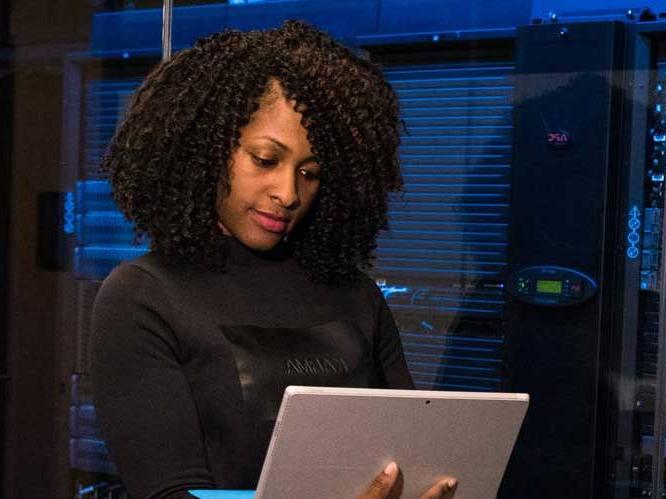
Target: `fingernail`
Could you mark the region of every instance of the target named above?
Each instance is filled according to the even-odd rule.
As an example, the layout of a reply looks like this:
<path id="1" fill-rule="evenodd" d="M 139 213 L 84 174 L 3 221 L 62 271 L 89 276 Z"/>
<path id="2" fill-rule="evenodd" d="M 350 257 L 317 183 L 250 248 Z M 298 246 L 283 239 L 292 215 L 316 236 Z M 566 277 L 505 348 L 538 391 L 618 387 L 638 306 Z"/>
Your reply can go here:
<path id="1" fill-rule="evenodd" d="M 387 475 L 391 475 L 395 473 L 397 469 L 397 464 L 394 462 L 390 462 L 386 467 L 383 472 Z"/>
<path id="2" fill-rule="evenodd" d="M 452 479 L 447 481 L 446 484 L 451 490 L 455 489 L 457 486 L 457 481 Z"/>

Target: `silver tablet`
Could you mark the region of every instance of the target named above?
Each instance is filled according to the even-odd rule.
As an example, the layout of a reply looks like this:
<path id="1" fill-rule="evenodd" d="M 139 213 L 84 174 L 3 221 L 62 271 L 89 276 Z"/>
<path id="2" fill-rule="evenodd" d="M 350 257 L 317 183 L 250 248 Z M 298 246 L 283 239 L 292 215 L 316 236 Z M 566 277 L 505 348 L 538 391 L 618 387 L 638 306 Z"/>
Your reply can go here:
<path id="1" fill-rule="evenodd" d="M 349 499 L 357 496 L 390 461 L 395 460 L 399 464 L 404 480 L 403 498 L 417 498 L 443 474 L 457 478 L 459 483 L 455 499 L 494 499 L 529 403 L 528 394 L 456 392 L 310 387 L 291 386 L 286 389 L 263 467 L 255 497 L 259 499 Z"/>

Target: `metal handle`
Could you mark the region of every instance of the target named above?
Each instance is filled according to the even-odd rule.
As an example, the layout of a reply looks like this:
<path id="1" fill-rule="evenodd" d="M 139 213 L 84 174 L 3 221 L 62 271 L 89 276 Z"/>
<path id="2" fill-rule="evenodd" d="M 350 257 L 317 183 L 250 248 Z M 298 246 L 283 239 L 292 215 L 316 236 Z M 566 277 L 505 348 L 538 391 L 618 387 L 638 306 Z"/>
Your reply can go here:
<path id="1" fill-rule="evenodd" d="M 172 50 L 172 12 L 173 0 L 164 0 L 163 7 L 162 46 L 162 61 L 166 61 L 171 58 Z"/>

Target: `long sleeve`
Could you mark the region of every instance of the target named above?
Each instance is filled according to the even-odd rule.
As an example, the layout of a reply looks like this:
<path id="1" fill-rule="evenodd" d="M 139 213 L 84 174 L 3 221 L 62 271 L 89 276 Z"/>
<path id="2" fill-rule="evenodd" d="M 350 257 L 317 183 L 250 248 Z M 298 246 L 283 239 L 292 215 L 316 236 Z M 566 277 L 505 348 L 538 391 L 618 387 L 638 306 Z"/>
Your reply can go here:
<path id="1" fill-rule="evenodd" d="M 376 361 L 380 366 L 384 383 L 386 388 L 397 389 L 414 389 L 414 384 L 412 378 L 408 370 L 400 337 L 399 331 L 396 325 L 392 314 L 381 292 L 377 288 L 378 298 L 380 301 L 380 307 L 377 322 L 376 340 L 375 349 Z"/>
<path id="2" fill-rule="evenodd" d="M 149 273 L 133 265 L 124 265 L 115 270 L 105 281 L 96 299 L 92 319 L 93 349 L 93 378 L 96 407 L 103 434 L 111 455 L 131 496 L 135 499 L 171 499 L 191 497 L 186 491 L 193 488 L 212 488 L 214 484 L 208 467 L 202 433 L 196 407 L 187 381 L 179 365 L 179 346 L 169 315 L 171 308 L 162 296 L 158 285 Z"/>

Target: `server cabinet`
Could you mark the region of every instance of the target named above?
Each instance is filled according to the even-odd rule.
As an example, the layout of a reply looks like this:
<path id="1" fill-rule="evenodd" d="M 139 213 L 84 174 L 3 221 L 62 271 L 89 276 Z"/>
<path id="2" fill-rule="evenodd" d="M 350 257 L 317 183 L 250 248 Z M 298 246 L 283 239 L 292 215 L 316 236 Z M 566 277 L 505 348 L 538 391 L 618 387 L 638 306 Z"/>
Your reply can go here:
<path id="1" fill-rule="evenodd" d="M 517 38 L 517 78 L 511 210 L 508 291 L 506 323 L 510 370 L 510 390 L 531 393 L 531 404 L 503 489 L 503 497 L 528 497 L 538 490 L 541 497 L 602 497 L 594 478 L 605 474 L 603 464 L 608 448 L 607 432 L 612 394 L 610 357 L 619 316 L 617 278 L 623 255 L 617 244 L 620 215 L 619 180 L 621 176 L 619 137 L 622 92 L 618 79 L 623 73 L 623 26 L 609 23 L 519 28 Z"/>

